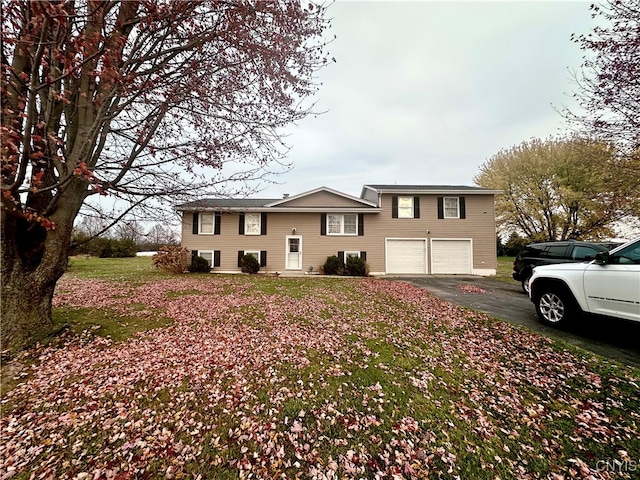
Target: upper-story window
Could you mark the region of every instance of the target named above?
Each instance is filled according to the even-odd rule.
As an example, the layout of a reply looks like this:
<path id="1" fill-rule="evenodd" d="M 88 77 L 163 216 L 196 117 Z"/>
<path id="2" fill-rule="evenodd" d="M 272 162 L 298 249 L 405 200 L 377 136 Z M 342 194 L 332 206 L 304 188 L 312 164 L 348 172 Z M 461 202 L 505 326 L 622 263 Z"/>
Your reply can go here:
<path id="1" fill-rule="evenodd" d="M 438 219 L 466 219 L 465 197 L 463 196 L 455 197 L 437 197 Z"/>
<path id="2" fill-rule="evenodd" d="M 415 196 L 392 196 L 392 218 L 420 218 L 420 214 L 419 197 Z"/>
<path id="3" fill-rule="evenodd" d="M 358 235 L 358 221 L 357 214 L 327 214 L 327 228 L 326 230 L 328 235 Z"/>
<path id="4" fill-rule="evenodd" d="M 200 229 L 199 234 L 214 234 L 214 213 L 209 214 L 201 213 L 200 216 Z"/>
<path id="5" fill-rule="evenodd" d="M 460 218 L 459 203 L 459 197 L 444 197 L 444 218 Z"/>
<path id="6" fill-rule="evenodd" d="M 193 228 L 192 232 L 194 235 L 201 234 L 207 235 L 208 234 L 220 235 L 221 217 L 220 213 L 193 213 Z"/>
<path id="7" fill-rule="evenodd" d="M 267 235 L 267 213 L 241 213 L 239 216 L 239 235 Z"/>
<path id="8" fill-rule="evenodd" d="M 398 218 L 414 218 L 413 209 L 413 197 L 398 197 Z"/>
<path id="9" fill-rule="evenodd" d="M 261 235 L 261 214 L 257 213 L 255 214 L 245 214 L 245 235 Z"/>

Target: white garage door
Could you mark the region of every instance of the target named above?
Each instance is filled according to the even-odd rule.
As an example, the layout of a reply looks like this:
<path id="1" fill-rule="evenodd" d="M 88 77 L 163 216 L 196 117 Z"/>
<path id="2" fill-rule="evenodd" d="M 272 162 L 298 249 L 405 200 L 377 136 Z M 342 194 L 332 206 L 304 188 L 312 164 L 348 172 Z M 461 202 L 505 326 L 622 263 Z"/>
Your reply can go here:
<path id="1" fill-rule="evenodd" d="M 426 273 L 426 241 L 413 239 L 389 239 L 386 243 L 386 272 L 389 274 L 422 274 Z"/>
<path id="2" fill-rule="evenodd" d="M 449 239 L 445 240 L 433 239 L 431 243 L 432 274 L 472 274 L 471 240 L 453 240 Z"/>

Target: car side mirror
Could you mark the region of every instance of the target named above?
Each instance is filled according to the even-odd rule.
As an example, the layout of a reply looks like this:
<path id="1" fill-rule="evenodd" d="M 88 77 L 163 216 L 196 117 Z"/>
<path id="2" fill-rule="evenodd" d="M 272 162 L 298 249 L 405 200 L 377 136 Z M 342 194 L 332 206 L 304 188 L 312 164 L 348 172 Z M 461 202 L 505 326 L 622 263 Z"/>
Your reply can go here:
<path id="1" fill-rule="evenodd" d="M 600 252 L 595 255 L 595 263 L 602 265 L 609 263 L 609 252 Z"/>

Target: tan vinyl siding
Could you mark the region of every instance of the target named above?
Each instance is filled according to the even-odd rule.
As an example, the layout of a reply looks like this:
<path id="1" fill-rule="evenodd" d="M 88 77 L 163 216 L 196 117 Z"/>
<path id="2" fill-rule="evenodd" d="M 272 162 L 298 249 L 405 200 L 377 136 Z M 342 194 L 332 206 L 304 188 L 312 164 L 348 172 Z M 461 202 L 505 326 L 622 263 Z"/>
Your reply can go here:
<path id="1" fill-rule="evenodd" d="M 221 235 L 192 235 L 192 212 L 183 212 L 182 245 L 191 250 L 221 250 L 221 265 L 213 271 L 238 271 L 237 256 L 239 250 L 267 251 L 267 266 L 262 271 L 283 271 L 285 267 L 286 237 L 292 235 L 292 228 L 302 239 L 302 270 L 307 272 L 310 265 L 316 270 L 325 262 L 327 256 L 336 255 L 338 251 L 366 251 L 370 271 L 376 273 L 385 272 L 385 238 L 447 239 L 464 238 L 472 239 L 473 254 L 472 265 L 473 270 L 496 270 L 496 237 L 494 207 L 494 196 L 490 194 L 465 194 L 466 219 L 437 219 L 437 195 L 420 195 L 420 218 L 392 218 L 391 208 L 392 194 L 383 194 L 381 200 L 382 213 L 364 213 L 364 236 L 339 236 L 321 235 L 321 221 L 322 207 L 316 212 L 289 213 L 285 212 L 267 212 L 267 235 L 238 235 L 239 213 L 223 213 L 221 219 Z M 312 204 L 324 203 L 325 207 L 352 207 L 355 202 L 327 192 L 320 192 L 309 197 L 314 197 Z M 431 272 L 430 251 L 427 255 L 429 264 L 426 271 Z M 298 200 L 307 202 L 308 198 L 304 197 Z"/>
<path id="2" fill-rule="evenodd" d="M 382 212 L 366 225 L 365 232 L 367 236 L 395 238 L 473 238 L 473 269 L 495 269 L 497 264 L 496 253 L 496 237 L 493 195 L 447 195 L 449 196 L 465 196 L 466 219 L 437 219 L 437 198 L 444 195 L 420 195 L 420 218 L 392 218 L 392 194 L 383 194 L 381 201 Z M 384 270 L 384 258 L 382 266 L 374 265 L 370 262 L 371 271 L 378 271 Z M 431 264 L 427 270 L 431 272 Z"/>
<path id="3" fill-rule="evenodd" d="M 262 271 L 282 271 L 285 267 L 286 237 L 292 235 L 292 229 L 296 228 L 296 234 L 302 237 L 302 270 L 307 272 L 310 265 L 316 270 L 326 261 L 327 256 L 336 255 L 338 251 L 367 251 L 367 262 L 370 257 L 378 263 L 384 263 L 383 253 L 384 249 L 383 240 L 371 238 L 367 236 L 333 236 L 321 235 L 321 213 L 302 213 L 268 212 L 267 217 L 267 236 L 255 235 L 251 236 L 238 234 L 238 214 L 223 214 L 221 220 L 221 235 L 192 235 L 192 213 L 185 213 L 182 231 L 182 245 L 191 250 L 221 250 L 221 265 L 213 270 L 226 271 L 238 271 L 237 262 L 237 254 L 238 250 L 267 251 L 267 265 Z M 365 233 L 371 218 L 380 214 L 366 214 L 365 219 Z M 374 249 L 380 250 L 375 254 Z"/>
<path id="4" fill-rule="evenodd" d="M 278 207 L 286 208 L 293 207 L 317 207 L 321 209 L 325 207 L 330 208 L 352 208 L 354 207 L 367 208 L 367 206 L 360 202 L 338 195 L 325 191 L 321 191 L 316 193 L 307 195 L 284 202 L 278 205 Z"/>

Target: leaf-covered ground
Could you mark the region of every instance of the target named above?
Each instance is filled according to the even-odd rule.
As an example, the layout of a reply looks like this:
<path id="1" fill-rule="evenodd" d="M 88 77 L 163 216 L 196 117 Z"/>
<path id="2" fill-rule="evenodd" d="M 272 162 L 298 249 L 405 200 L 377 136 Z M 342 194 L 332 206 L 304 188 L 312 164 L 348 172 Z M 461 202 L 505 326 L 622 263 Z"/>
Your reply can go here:
<path id="1" fill-rule="evenodd" d="M 69 333 L 54 345 L 36 347 L 37 357 L 24 379 L 2 397 L 0 478 L 91 478 L 95 479 L 180 478 L 341 478 L 584 479 L 637 478 L 640 470 L 640 382 L 638 370 L 613 364 L 587 354 L 581 355 L 548 339 L 442 301 L 407 283 L 370 279 L 290 279 L 248 276 L 180 276 L 132 284 L 66 276 L 60 281 L 54 302 L 56 308 L 100 313 L 124 324 L 169 318 L 170 325 L 139 333 L 121 342 L 99 336 L 98 326 L 80 335 Z"/>

